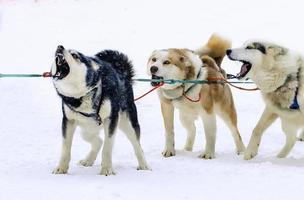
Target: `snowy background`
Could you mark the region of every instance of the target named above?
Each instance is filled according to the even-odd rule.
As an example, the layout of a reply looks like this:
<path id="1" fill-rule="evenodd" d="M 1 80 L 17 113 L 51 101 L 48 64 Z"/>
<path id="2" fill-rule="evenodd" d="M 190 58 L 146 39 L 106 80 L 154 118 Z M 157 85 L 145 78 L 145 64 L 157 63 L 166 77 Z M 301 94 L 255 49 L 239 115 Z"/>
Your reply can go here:
<path id="1" fill-rule="evenodd" d="M 60 103 L 50 80 L 41 78 L 27 79 L 2 78 L 0 84 L 0 200 L 15 199 L 147 199 L 235 199 L 303 199 L 304 163 L 304 143 L 298 142 L 287 158 L 278 160 L 275 156 L 283 146 L 285 138 L 277 121 L 263 137 L 259 155 L 251 161 L 244 161 L 241 156 L 234 155 L 234 145 L 230 133 L 219 119 L 215 160 L 202 160 L 197 157 L 203 149 L 205 141 L 201 121 L 197 122 L 198 131 L 193 152 L 186 152 L 182 150 L 186 135 L 177 118 L 175 126 L 177 157 L 164 158 L 160 155 L 164 145 L 164 132 L 158 99 L 155 92 L 137 103 L 142 133 L 141 141 L 148 162 L 153 171 L 136 171 L 137 162 L 130 144 L 122 133 L 118 133 L 114 148 L 113 163 L 117 176 L 105 177 L 99 175 L 101 158 L 99 156 L 93 167 L 87 168 L 77 165 L 78 161 L 84 157 L 90 147 L 76 133 L 72 150 L 72 158 L 68 175 L 52 175 L 51 171 L 58 163 L 61 145 L 61 135 L 60 130 L 61 112 Z M 63 0 L 27 0 L 22 1 L 0 0 L 0 73 L 40 73 L 49 70 L 57 44 L 61 44 L 68 48 L 73 48 L 90 55 L 102 49 L 117 49 L 128 54 L 133 61 L 138 77 L 147 78 L 145 71 L 147 58 L 153 50 L 171 47 L 184 47 L 195 49 L 201 46 L 214 31 L 231 39 L 234 46 L 240 46 L 246 39 L 259 38 L 275 41 L 294 49 L 304 52 L 303 6 L 300 1 L 257 0 L 253 1 L 234 0 L 186 1 L 169 1 L 159 0 L 147 1 Z M 252 131 L 264 107 L 259 92 L 241 92 L 233 89 L 239 122 L 239 128 L 245 144 L 247 145 Z M 240 69 L 238 64 L 225 59 L 223 66 L 229 73 L 235 73 Z M 148 83 L 136 83 L 134 89 L 136 97 L 150 88 Z"/>

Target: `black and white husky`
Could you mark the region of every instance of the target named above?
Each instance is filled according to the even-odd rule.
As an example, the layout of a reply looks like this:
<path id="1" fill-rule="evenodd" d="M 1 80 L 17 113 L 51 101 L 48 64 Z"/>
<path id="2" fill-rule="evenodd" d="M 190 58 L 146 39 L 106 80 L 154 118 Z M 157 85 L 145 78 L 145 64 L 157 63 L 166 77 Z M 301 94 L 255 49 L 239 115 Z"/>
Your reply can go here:
<path id="1" fill-rule="evenodd" d="M 114 174 L 112 166 L 112 151 L 115 133 L 117 126 L 125 133 L 132 144 L 139 163 L 138 170 L 144 170 L 149 169 L 147 164 L 139 141 L 140 137 L 140 128 L 137 116 L 137 110 L 133 99 L 132 78 L 134 74 L 132 64 L 125 55 L 116 51 L 106 50 L 99 53 L 93 57 L 89 57 L 73 50 L 67 50 L 62 46 L 58 46 L 55 55 L 55 61 L 51 70 L 54 85 L 58 94 L 62 100 L 62 109 L 63 113 L 62 126 L 62 134 L 63 138 L 61 159 L 58 166 L 54 169 L 53 173 L 58 174 L 67 173 L 71 155 L 71 148 L 73 136 L 76 127 L 80 126 L 83 139 L 91 144 L 91 149 L 87 157 L 79 162 L 84 166 L 92 166 L 102 145 L 102 140 L 99 136 L 100 129 L 104 128 L 105 137 L 104 146 L 102 152 L 102 164 L 101 175 L 108 175 Z"/>

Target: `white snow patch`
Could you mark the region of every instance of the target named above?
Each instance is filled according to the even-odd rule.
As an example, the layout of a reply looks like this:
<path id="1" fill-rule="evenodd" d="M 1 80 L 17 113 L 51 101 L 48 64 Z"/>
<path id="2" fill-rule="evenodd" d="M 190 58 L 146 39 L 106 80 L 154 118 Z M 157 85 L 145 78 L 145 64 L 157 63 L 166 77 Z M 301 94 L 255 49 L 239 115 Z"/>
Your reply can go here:
<path id="1" fill-rule="evenodd" d="M 234 145 L 228 129 L 218 120 L 218 133 L 216 149 L 216 160 L 202 160 L 197 157 L 202 150 L 205 142 L 201 122 L 197 122 L 197 136 L 193 152 L 185 152 L 181 150 L 185 141 L 186 134 L 176 116 L 176 139 L 177 157 L 164 158 L 160 155 L 164 145 L 164 132 L 158 99 L 155 92 L 137 103 L 142 133 L 141 142 L 148 162 L 153 171 L 137 171 L 135 156 L 130 144 L 122 133 L 118 132 L 114 149 L 113 162 L 117 176 L 105 177 L 99 175 L 101 155 L 92 168 L 83 168 L 76 163 L 84 157 L 89 149 L 89 145 L 84 142 L 76 135 L 72 151 L 72 159 L 68 175 L 52 175 L 51 171 L 56 166 L 59 159 L 61 143 L 60 123 L 61 119 L 61 105 L 50 80 L 41 78 L 26 79 L 2 78 L 0 82 L 0 143 L 0 199 L 124 199 L 235 199 L 303 199 L 301 186 L 304 179 L 304 143 L 298 142 L 287 159 L 278 159 L 274 157 L 283 145 L 285 139 L 278 122 L 269 129 L 263 138 L 258 156 L 251 161 L 244 161 L 241 156 L 234 155 Z M 282 43 L 291 48 L 304 52 L 303 41 L 304 29 L 300 28 L 299 21 L 303 16 L 301 1 L 294 2 L 273 0 L 237 1 L 218 0 L 208 1 L 163 1 L 159 0 L 147 1 L 128 1 L 68 0 L 64 1 L 54 0 L 46 1 L 22 0 L 18 1 L 2 0 L 0 12 L 0 73 L 41 73 L 50 69 L 55 49 L 58 44 L 81 51 L 86 54 L 93 54 L 103 49 L 117 49 L 128 54 L 133 61 L 137 72 L 137 77 L 148 77 L 145 73 L 147 59 L 153 50 L 171 47 L 184 47 L 195 49 L 204 43 L 214 31 L 231 38 L 235 47 L 248 39 L 253 38 L 268 39 Z M 251 132 L 263 110 L 264 105 L 258 92 L 242 92 L 232 89 L 238 113 L 239 126 L 244 142 L 248 144 Z M 228 72 L 235 74 L 239 69 L 238 64 L 225 59 L 223 66 Z M 146 83 L 136 83 L 134 89 L 136 97 L 151 87 Z"/>

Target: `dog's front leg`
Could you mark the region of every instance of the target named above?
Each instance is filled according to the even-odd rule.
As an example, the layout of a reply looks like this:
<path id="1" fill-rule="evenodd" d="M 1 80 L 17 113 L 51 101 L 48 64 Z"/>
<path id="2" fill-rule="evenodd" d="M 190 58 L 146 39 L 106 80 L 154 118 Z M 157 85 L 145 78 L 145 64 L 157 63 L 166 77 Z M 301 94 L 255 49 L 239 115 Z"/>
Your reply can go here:
<path id="1" fill-rule="evenodd" d="M 166 100 L 161 100 L 161 108 L 163 119 L 164 121 L 166 142 L 164 151 L 162 153 L 163 156 L 166 157 L 175 156 L 174 141 L 174 107 L 172 103 Z"/>
<path id="2" fill-rule="evenodd" d="M 279 117 L 274 113 L 272 112 L 266 107 L 258 123 L 254 129 L 248 146 L 244 154 L 244 159 L 247 160 L 251 159 L 256 156 L 258 152 L 258 148 L 261 140 L 262 135 L 267 128 Z"/>
<path id="3" fill-rule="evenodd" d="M 58 167 L 56 167 L 53 171 L 54 174 L 63 174 L 67 173 L 69 167 L 69 163 L 71 158 L 71 148 L 73 137 L 75 130 L 76 127 L 75 122 L 68 119 L 67 119 L 65 115 L 62 120 L 62 134 L 63 138 L 62 145 L 62 149 L 60 161 Z"/>
<path id="4" fill-rule="evenodd" d="M 195 124 L 194 122 L 197 116 L 192 113 L 190 113 L 180 110 L 180 119 L 183 126 L 187 131 L 187 139 L 184 148 L 184 150 L 188 151 L 192 151 L 193 149 L 193 145 L 195 140 L 196 130 Z"/>

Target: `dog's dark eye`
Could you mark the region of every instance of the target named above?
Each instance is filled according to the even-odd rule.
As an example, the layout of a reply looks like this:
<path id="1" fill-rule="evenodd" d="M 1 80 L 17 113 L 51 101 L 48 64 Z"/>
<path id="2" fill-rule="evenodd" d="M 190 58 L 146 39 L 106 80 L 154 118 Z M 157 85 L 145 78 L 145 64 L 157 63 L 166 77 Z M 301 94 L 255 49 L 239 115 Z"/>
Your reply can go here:
<path id="1" fill-rule="evenodd" d="M 79 56 L 77 54 L 73 53 L 71 54 L 74 59 L 79 59 Z"/>
<path id="2" fill-rule="evenodd" d="M 171 64 L 170 63 L 170 61 L 167 60 L 162 63 L 165 65 Z"/>
<path id="3" fill-rule="evenodd" d="M 264 46 L 261 44 L 257 44 L 256 46 L 257 50 L 258 50 L 264 54 L 266 54 L 266 51 L 265 46 Z"/>
<path id="4" fill-rule="evenodd" d="M 155 62 L 156 62 L 157 59 L 156 58 L 152 58 L 152 61 Z"/>
<path id="5" fill-rule="evenodd" d="M 247 46 L 246 49 L 253 49 L 255 48 L 251 46 Z"/>

